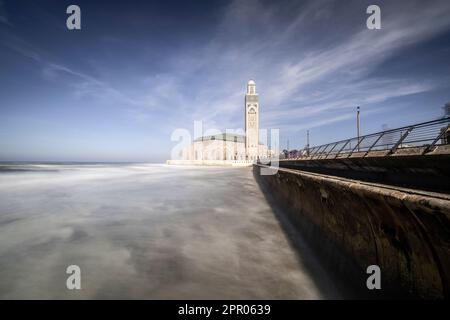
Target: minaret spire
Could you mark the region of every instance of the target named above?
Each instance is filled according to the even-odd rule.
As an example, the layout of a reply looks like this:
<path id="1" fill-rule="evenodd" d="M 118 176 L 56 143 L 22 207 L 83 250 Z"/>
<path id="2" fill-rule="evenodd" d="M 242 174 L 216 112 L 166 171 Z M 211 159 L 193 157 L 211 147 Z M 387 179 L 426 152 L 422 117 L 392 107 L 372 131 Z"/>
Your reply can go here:
<path id="1" fill-rule="evenodd" d="M 256 84 L 254 80 L 249 80 L 247 84 L 247 91 L 245 97 L 245 121 L 246 143 L 245 147 L 246 149 L 246 159 L 251 160 L 257 160 L 259 155 L 259 106 L 258 95 L 256 91 Z"/>

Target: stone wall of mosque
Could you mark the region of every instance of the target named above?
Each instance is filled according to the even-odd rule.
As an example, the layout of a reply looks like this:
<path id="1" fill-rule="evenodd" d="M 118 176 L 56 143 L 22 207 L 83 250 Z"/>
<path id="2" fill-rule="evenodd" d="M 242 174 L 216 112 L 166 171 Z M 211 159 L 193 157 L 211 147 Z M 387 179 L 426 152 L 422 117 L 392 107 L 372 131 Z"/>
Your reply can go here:
<path id="1" fill-rule="evenodd" d="M 239 142 L 219 140 L 205 140 L 203 141 L 196 141 L 182 150 L 181 160 L 247 160 L 246 155 L 245 142 Z M 264 145 L 259 145 L 260 152 L 259 153 L 261 159 L 270 156 L 268 148 Z"/>

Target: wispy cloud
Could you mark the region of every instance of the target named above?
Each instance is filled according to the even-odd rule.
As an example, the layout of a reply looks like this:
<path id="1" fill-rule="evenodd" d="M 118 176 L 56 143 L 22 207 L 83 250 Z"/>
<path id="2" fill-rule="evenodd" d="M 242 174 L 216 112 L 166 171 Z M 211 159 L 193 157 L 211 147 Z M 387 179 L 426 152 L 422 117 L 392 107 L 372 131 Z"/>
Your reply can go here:
<path id="1" fill-rule="evenodd" d="M 378 115 L 392 111 L 388 108 L 395 99 L 449 87 L 450 77 L 439 74 L 428 74 L 421 72 L 414 62 L 414 48 L 440 35 L 450 32 L 450 3 L 446 0 L 418 1 L 379 1 L 382 11 L 382 30 L 367 30 L 365 6 L 359 1 L 316 0 L 271 2 L 256 0 L 236 1 L 217 7 L 212 20 L 205 23 L 200 34 L 178 31 L 190 23 L 181 21 L 170 22 L 173 17 L 168 16 L 160 35 L 147 35 L 153 28 L 145 23 L 152 20 L 139 16 L 139 30 L 133 28 L 133 24 L 125 24 L 116 30 L 108 28 L 115 23 L 102 16 L 108 25 L 102 25 L 102 18 L 84 30 L 72 39 L 58 22 L 61 45 L 74 43 L 78 45 L 63 53 L 50 46 L 35 42 L 28 30 L 20 32 L 11 28 L 0 32 L 1 45 L 34 62 L 44 81 L 69 88 L 68 94 L 94 109 L 97 104 L 107 105 L 113 103 L 133 119 L 156 128 L 155 139 L 165 139 L 170 143 L 170 131 L 178 127 L 191 128 L 194 120 L 203 120 L 205 128 L 234 129 L 243 127 L 243 98 L 246 83 L 251 77 L 256 81 L 261 103 L 261 126 L 280 128 L 287 135 L 298 130 L 343 122 L 351 118 L 356 105 L 362 105 L 366 115 Z M 10 22 L 0 0 L 0 23 Z M 49 25 L 58 21 L 47 12 L 46 20 Z M 132 17 L 141 13 L 131 10 L 125 14 Z M 419 57 L 431 65 L 433 57 Z M 392 68 L 392 58 L 401 61 Z"/>
<path id="2" fill-rule="evenodd" d="M 32 60 L 37 63 L 38 67 L 42 69 L 43 77 L 48 80 L 53 80 L 57 81 L 62 74 L 71 78 L 66 80 L 66 84 L 73 88 L 73 94 L 79 98 L 86 97 L 93 97 L 111 101 L 121 101 L 125 106 L 138 108 L 143 107 L 147 108 L 156 106 L 143 98 L 134 98 L 127 95 L 121 91 L 113 87 L 106 81 L 102 80 L 90 75 L 73 69 L 65 65 L 53 62 L 50 58 L 46 57 L 46 53 L 37 48 L 25 40 L 16 35 L 10 33 L 8 34 L 3 34 L 3 39 L 2 44 L 10 49 L 23 56 Z"/>
<path id="3" fill-rule="evenodd" d="M 449 79 L 419 79 L 407 72 L 397 77 L 372 75 L 384 62 L 409 46 L 431 38 L 444 31 L 448 31 L 450 26 L 450 7 L 445 1 L 435 1 L 425 8 L 421 2 L 412 1 L 406 9 L 400 4 L 387 3 L 382 5 L 384 16 L 383 29 L 375 32 L 365 29 L 365 7 L 357 12 L 343 12 L 340 18 L 343 25 L 353 15 L 358 14 L 362 17 L 360 25 L 351 25 L 336 39 L 316 32 L 317 43 L 311 43 L 307 33 L 315 33 L 314 25 L 322 23 L 326 24 L 339 4 L 335 1 L 320 1 L 307 3 L 294 9 L 299 14 L 280 19 L 280 8 L 256 1 L 235 1 L 227 7 L 217 28 L 215 37 L 204 46 L 196 48 L 195 59 L 188 53 L 178 52 L 172 59 L 181 63 L 174 63 L 173 72 L 180 74 L 177 92 L 181 92 L 192 85 L 192 78 L 197 80 L 195 99 L 184 98 L 180 110 L 190 110 L 189 115 L 213 124 L 225 126 L 242 125 L 242 96 L 246 79 L 255 78 L 262 95 L 265 124 L 286 128 L 285 124 L 295 118 L 304 123 L 310 122 L 309 117 L 333 110 L 386 101 L 392 98 L 434 90 L 442 85 Z M 334 119 L 346 119 L 346 116 L 335 116 Z M 330 25 L 327 33 L 334 35 Z M 202 74 L 202 79 L 198 79 L 197 74 Z M 414 24 L 420 19 L 421 24 Z"/>

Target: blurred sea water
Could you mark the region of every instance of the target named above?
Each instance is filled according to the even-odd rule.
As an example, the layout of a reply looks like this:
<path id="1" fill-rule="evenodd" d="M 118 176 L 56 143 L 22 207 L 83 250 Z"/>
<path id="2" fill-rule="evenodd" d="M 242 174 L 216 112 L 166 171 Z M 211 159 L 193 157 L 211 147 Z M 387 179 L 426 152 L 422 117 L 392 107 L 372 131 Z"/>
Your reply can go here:
<path id="1" fill-rule="evenodd" d="M 2 163 L 0 167 L 0 299 L 110 299 L 115 298 L 134 299 L 304 299 L 341 298 L 340 294 L 306 245 L 300 253 L 292 245 L 254 178 L 251 168 L 193 167 L 150 164 L 60 163 Z M 66 267 L 77 264 L 81 269 L 81 290 L 67 290 L 66 285 Z"/>

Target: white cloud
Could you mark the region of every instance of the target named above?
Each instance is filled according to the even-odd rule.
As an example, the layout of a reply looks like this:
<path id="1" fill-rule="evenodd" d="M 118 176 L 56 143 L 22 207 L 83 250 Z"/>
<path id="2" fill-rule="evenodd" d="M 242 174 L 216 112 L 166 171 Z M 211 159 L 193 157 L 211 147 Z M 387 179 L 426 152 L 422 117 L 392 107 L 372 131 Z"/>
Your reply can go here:
<path id="1" fill-rule="evenodd" d="M 365 10 L 360 10 L 359 2 L 343 5 L 337 1 L 322 1 L 294 2 L 284 5 L 253 0 L 249 1 L 235 1 L 227 6 L 212 32 L 214 36 L 206 41 L 195 42 L 191 47 L 173 51 L 162 63 L 164 67 L 162 73 L 143 75 L 132 94 L 121 86 L 113 87 L 107 80 L 107 75 L 99 78 L 54 62 L 19 39 L 9 42 L 9 47 L 41 64 L 44 76 L 50 79 L 63 74 L 72 78 L 68 83 L 79 97 L 89 96 L 94 98 L 118 100 L 139 119 L 146 119 L 147 115 L 156 112 L 167 112 L 169 126 L 191 125 L 194 120 L 204 120 L 207 126 L 217 125 L 221 129 L 243 126 L 243 96 L 246 82 L 250 77 L 256 80 L 261 96 L 264 125 L 288 128 L 289 121 L 298 120 L 300 125 L 312 125 L 312 119 L 330 111 L 342 110 L 343 114 L 330 116 L 330 121 L 340 121 L 346 119 L 346 111 L 358 104 L 372 104 L 387 101 L 392 98 L 428 91 L 442 86 L 443 79 L 418 79 L 405 73 L 400 77 L 373 75 L 385 61 L 407 47 L 428 39 L 450 29 L 450 7 L 447 1 L 434 1 L 430 4 L 419 1 L 409 1 L 407 6 L 397 2 L 381 3 L 382 13 L 382 30 L 372 31 L 365 28 Z M 361 24 L 355 23 L 354 16 L 361 14 Z"/>
<path id="2" fill-rule="evenodd" d="M 337 41 L 333 39 L 333 25 L 328 25 L 329 35 L 317 34 L 317 43 L 311 43 L 301 35 L 316 32 L 311 24 L 327 24 L 338 2 L 313 1 L 296 8 L 298 14 L 282 20 L 279 7 L 258 1 L 234 1 L 225 11 L 216 31 L 216 36 L 205 45 L 196 48 L 195 52 L 177 52 L 173 58 L 173 72 L 181 75 L 178 82 L 179 91 L 189 90 L 195 78 L 196 98 L 184 97 L 177 109 L 191 119 L 202 119 L 211 123 L 219 123 L 223 127 L 235 127 L 242 124 L 243 95 L 248 78 L 255 78 L 260 91 L 265 123 L 279 127 L 287 128 L 286 123 L 296 118 L 306 125 L 311 122 L 309 118 L 334 110 L 353 108 L 358 104 L 369 104 L 386 101 L 392 98 L 429 91 L 442 86 L 442 79 L 418 79 L 405 73 L 401 78 L 371 76 L 385 61 L 410 45 L 421 42 L 449 29 L 450 6 L 444 1 L 435 1 L 433 5 L 425 5 L 418 1 L 410 2 L 408 8 L 400 8 L 401 4 L 388 3 L 381 6 L 385 16 L 382 30 L 375 32 L 366 29 L 365 24 L 347 27 L 344 35 L 340 34 Z M 348 12 L 341 17 L 344 25 L 355 12 Z M 346 115 L 333 117 L 334 121 L 348 119 Z M 365 11 L 361 11 L 361 21 L 365 21 Z"/>

